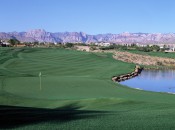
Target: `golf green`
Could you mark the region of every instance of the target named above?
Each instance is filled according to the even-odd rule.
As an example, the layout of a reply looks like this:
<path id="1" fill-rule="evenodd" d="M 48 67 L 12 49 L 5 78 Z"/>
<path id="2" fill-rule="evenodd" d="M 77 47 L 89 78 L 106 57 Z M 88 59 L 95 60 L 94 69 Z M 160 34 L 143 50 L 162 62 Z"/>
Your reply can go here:
<path id="1" fill-rule="evenodd" d="M 0 128 L 25 129 L 71 129 L 75 130 L 80 129 L 135 129 L 174 129 L 175 105 L 175 96 L 171 94 L 150 92 L 132 89 L 111 81 L 112 76 L 123 74 L 133 71 L 135 65 L 114 60 L 111 53 L 91 53 L 65 49 L 53 48 L 1 48 L 0 53 L 0 105 L 0 116 L 2 117 L 0 120 Z"/>

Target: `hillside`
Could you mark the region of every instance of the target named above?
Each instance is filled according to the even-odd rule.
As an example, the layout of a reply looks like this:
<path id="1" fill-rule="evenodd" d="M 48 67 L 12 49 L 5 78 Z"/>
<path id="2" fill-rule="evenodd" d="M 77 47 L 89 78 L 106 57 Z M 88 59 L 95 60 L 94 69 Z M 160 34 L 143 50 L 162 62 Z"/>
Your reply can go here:
<path id="1" fill-rule="evenodd" d="M 170 43 L 175 43 L 175 34 L 173 33 L 161 34 L 163 33 L 153 33 L 155 34 L 147 33 L 129 33 L 127 32 L 119 34 L 102 34 L 92 35 L 81 32 L 55 32 L 57 33 L 48 32 L 42 29 L 34 29 L 36 30 L 32 30 L 25 32 L 10 32 L 8 33 L 4 32 L 0 32 L 0 39 L 8 39 L 15 38 L 23 42 L 32 42 L 36 41 L 41 42 L 67 42 L 78 43 L 76 42 L 82 43 L 101 42 L 120 43 L 131 43 L 154 44 L 152 43 L 156 44 L 163 43 L 163 44 Z"/>

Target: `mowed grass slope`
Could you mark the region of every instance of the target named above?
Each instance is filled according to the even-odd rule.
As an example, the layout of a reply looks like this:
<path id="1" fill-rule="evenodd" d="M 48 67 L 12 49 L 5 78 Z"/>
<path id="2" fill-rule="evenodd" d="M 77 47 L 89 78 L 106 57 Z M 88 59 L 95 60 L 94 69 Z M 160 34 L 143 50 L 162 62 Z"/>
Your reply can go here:
<path id="1" fill-rule="evenodd" d="M 127 65 L 121 62 L 118 65 L 118 62 L 112 59 L 111 54 L 95 54 L 91 53 L 79 52 L 69 50 L 55 49 L 35 49 L 31 50 L 29 49 L 19 53 L 19 58 L 14 59 L 10 60 L 5 63 L 3 71 L 6 71 L 1 81 L 4 82 L 3 91 L 19 96 L 28 98 L 43 99 L 75 99 L 92 98 L 107 97 L 111 97 L 110 90 L 107 89 L 115 86 L 111 81 L 112 76 L 130 71 L 132 71 L 135 65 Z M 41 86 L 41 91 L 40 88 L 39 75 L 40 71 L 42 73 Z"/>
<path id="2" fill-rule="evenodd" d="M 0 120 L 0 128 L 27 129 L 93 129 L 142 129 L 174 129 L 175 105 L 175 96 L 170 94 L 149 92 L 132 89 L 111 81 L 111 77 L 114 75 L 118 75 L 130 72 L 134 69 L 134 65 L 118 61 L 113 59 L 111 54 L 101 53 L 91 53 L 60 49 L 29 48 L 13 49 L 6 48 L 1 50 L 0 83 L 1 87 L 0 104 L 0 116 L 2 117 Z M 39 73 L 42 73 L 42 87 L 40 91 Z"/>

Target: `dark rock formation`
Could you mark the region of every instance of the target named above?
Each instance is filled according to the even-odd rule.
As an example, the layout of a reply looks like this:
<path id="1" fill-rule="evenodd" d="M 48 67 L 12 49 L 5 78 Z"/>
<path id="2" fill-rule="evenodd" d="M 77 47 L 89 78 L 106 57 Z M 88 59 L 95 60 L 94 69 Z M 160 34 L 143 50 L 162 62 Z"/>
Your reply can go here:
<path id="1" fill-rule="evenodd" d="M 113 76 L 112 80 L 115 82 L 119 82 L 127 80 L 137 76 L 142 72 L 142 71 L 144 69 L 139 66 L 137 64 L 133 72 L 126 74 L 118 76 Z"/>

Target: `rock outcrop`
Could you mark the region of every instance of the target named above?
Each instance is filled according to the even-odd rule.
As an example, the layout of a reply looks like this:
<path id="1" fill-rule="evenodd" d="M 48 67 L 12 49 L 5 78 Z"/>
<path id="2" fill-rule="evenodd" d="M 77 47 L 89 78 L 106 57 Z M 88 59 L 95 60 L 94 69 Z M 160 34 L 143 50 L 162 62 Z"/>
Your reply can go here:
<path id="1" fill-rule="evenodd" d="M 48 32 L 44 31 L 46 30 L 40 29 L 35 29 L 37 30 L 32 30 L 25 33 L 24 36 L 24 40 L 26 38 L 30 38 L 36 41 L 43 42 L 52 42 L 52 43 L 56 41 L 54 37 L 53 38 L 52 33 Z"/>
<path id="2" fill-rule="evenodd" d="M 133 72 L 122 75 L 118 76 L 113 76 L 112 80 L 115 82 L 119 82 L 124 81 L 130 79 L 139 75 L 143 69 L 144 68 L 142 68 L 139 66 L 137 64 Z"/>

